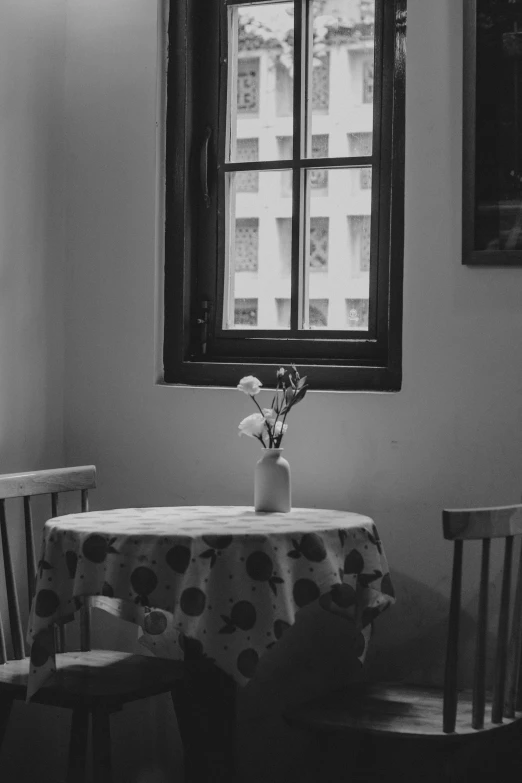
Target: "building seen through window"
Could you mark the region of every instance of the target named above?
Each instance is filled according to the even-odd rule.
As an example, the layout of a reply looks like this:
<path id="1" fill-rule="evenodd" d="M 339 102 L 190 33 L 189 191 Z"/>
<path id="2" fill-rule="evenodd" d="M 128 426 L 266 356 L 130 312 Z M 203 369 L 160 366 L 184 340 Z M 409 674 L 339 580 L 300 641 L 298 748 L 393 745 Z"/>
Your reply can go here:
<path id="1" fill-rule="evenodd" d="M 307 282 L 308 316 L 304 318 L 306 328 L 368 329 L 372 174 L 370 166 L 351 168 L 310 168 L 306 173 L 307 220 L 303 228 Z M 310 158 L 364 157 L 372 154 L 374 55 L 373 26 L 366 31 L 364 14 L 372 21 L 373 4 L 354 0 L 313 0 L 314 50 L 311 73 L 310 122 Z M 234 239 L 230 248 L 231 295 L 233 303 L 225 328 L 255 326 L 261 329 L 290 328 L 290 282 L 292 227 L 292 170 L 237 172 L 232 177 L 231 229 Z M 271 3 L 238 7 L 237 82 L 232 159 L 239 162 L 291 160 L 293 131 L 293 53 L 284 36 L 293 24 L 293 3 Z M 358 35 L 344 33 L 355 24 L 362 30 Z"/>

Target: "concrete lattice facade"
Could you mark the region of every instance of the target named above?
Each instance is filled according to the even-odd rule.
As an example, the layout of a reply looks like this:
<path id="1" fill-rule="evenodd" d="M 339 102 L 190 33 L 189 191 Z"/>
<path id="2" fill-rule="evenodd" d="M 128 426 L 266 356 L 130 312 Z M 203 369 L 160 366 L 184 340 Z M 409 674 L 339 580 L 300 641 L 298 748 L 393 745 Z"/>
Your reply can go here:
<path id="1" fill-rule="evenodd" d="M 371 168 L 330 170 L 317 168 L 309 173 L 309 225 L 305 241 L 309 254 L 309 328 L 366 329 L 368 321 L 371 193 Z M 290 171 L 264 171 L 235 174 L 235 235 L 232 242 L 231 283 L 228 327 L 289 328 L 290 295 L 292 184 Z M 373 38 L 366 30 L 362 36 L 330 35 L 314 60 L 311 103 L 311 156 L 315 158 L 370 155 L 372 150 L 373 97 Z M 292 74 L 276 46 L 242 46 L 240 38 L 237 57 L 237 108 L 235 161 L 287 160 L 292 154 Z M 339 10 L 340 2 L 325 3 L 338 17 L 350 11 L 352 20 L 361 14 L 361 5 L 350 0 Z"/>

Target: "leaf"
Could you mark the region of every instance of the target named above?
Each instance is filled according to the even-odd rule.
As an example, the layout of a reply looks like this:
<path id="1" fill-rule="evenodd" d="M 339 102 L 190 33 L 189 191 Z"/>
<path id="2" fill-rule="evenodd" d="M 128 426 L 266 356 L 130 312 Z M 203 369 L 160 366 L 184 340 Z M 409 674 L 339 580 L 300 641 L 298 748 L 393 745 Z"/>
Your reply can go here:
<path id="1" fill-rule="evenodd" d="M 308 386 L 303 386 L 297 393 L 292 402 L 292 405 L 296 405 L 297 403 L 302 401 L 305 397 Z"/>
<path id="2" fill-rule="evenodd" d="M 370 583 L 374 581 L 382 576 L 382 572 L 376 569 L 373 574 L 359 574 L 357 580 L 359 584 L 363 587 L 368 587 Z"/>
<path id="3" fill-rule="evenodd" d="M 377 537 L 375 537 L 370 533 L 368 531 L 367 535 L 370 542 L 375 545 L 378 550 L 379 554 L 382 554 L 382 544 L 381 540 Z"/>
<path id="4" fill-rule="evenodd" d="M 220 615 L 222 619 L 226 625 L 220 629 L 219 632 L 221 634 L 230 634 L 235 632 L 236 628 L 234 624 L 230 618 L 222 614 Z"/>
<path id="5" fill-rule="evenodd" d="M 290 406 L 293 399 L 296 393 L 292 387 L 288 387 L 285 392 L 285 401 L 288 406 Z"/>
<path id="6" fill-rule="evenodd" d="M 105 581 L 103 584 L 101 592 L 103 596 L 111 597 L 114 597 L 114 591 L 112 587 L 109 583 Z"/>
<path id="7" fill-rule="evenodd" d="M 303 376 L 298 382 L 297 387 L 298 390 L 302 388 L 305 384 L 307 379 L 307 376 Z"/>
<path id="8" fill-rule="evenodd" d="M 228 625 L 230 626 L 225 626 L 219 630 L 219 634 L 230 634 L 234 633 L 236 629 L 234 625 Z"/>

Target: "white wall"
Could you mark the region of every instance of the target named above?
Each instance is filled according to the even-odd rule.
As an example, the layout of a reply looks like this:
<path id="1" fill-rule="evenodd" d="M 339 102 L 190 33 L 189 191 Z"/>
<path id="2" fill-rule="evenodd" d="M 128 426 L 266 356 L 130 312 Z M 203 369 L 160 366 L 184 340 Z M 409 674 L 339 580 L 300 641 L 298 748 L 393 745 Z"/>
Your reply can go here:
<path id="1" fill-rule="evenodd" d="M 0 6 L 0 472 L 8 472 L 62 464 L 63 450 L 62 414 L 63 410 L 63 315 L 62 304 L 64 233 L 63 99 L 65 52 L 65 0 L 3 0 Z"/>
<path id="2" fill-rule="evenodd" d="M 3 0 L 0 4 L 0 473 L 62 466 L 64 457 L 63 436 L 63 268 L 65 243 L 63 138 L 64 134 L 64 96 L 66 0 Z M 6 783 L 35 779 L 39 765 L 49 752 L 58 760 L 66 753 L 64 715 L 58 710 L 44 714 L 39 707 L 28 709 L 22 704 L 15 706 L 0 758 L 3 779 Z M 25 567 L 20 528 L 11 517 L 9 534 L 20 578 Z M 5 618 L 5 590 L 2 584 L 0 595 L 2 613 Z M 21 597 L 21 610 L 25 618 L 26 600 L 24 593 Z M 17 507 L 15 501 L 8 501 L 9 516 Z M 40 528 L 45 518 L 37 513 L 36 528 Z M 31 736 L 31 754 L 27 750 L 27 733 Z"/>
<path id="3" fill-rule="evenodd" d="M 203 503 L 251 503 L 256 444 L 236 438 L 238 420 L 251 411 L 248 400 L 236 390 L 161 387 L 154 384 L 155 274 L 155 188 L 157 13 L 156 0 L 67 0 L 66 123 L 60 124 L 63 2 L 4 2 L 0 51 L 11 59 L 0 77 L 1 100 L 15 107 L 2 115 L 0 196 L 2 273 L 0 324 L 0 422 L 2 470 L 60 459 L 60 285 L 62 207 L 66 206 L 65 419 L 66 462 L 97 464 L 100 479 L 95 501 L 98 507 Z M 373 657 L 376 670 L 431 676 L 436 670 L 449 576 L 449 548 L 441 539 L 441 507 L 518 501 L 520 494 L 522 376 L 520 298 L 521 269 L 468 269 L 460 265 L 461 213 L 461 8 L 454 0 L 409 0 L 404 345 L 404 386 L 398 395 L 312 392 L 292 416 L 285 450 L 293 469 L 294 504 L 347 508 L 373 515 L 383 537 L 398 591 L 398 606 L 378 621 Z M 116 725 L 118 764 L 126 780 L 150 779 L 154 767 L 159 781 L 180 749 L 168 735 L 174 726 L 168 702 L 157 700 L 133 721 Z M 67 180 L 62 199 L 60 138 L 65 127 Z M 128 629 L 113 638 L 131 644 L 135 633 Z M 419 656 L 427 660 L 424 669 L 411 663 Z"/>

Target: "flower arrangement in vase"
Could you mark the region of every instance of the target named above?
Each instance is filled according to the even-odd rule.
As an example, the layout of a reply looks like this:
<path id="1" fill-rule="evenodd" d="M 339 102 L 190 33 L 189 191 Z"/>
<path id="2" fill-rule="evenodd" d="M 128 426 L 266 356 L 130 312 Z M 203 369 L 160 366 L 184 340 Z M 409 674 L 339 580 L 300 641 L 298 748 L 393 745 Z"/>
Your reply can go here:
<path id="1" fill-rule="evenodd" d="M 292 365 L 290 371 L 282 367 L 276 372 L 276 387 L 270 408 L 261 408 L 256 398 L 261 390 L 262 384 L 255 376 L 244 376 L 236 387 L 251 398 L 259 410 L 245 418 L 239 424 L 239 435 L 246 435 L 260 441 L 264 450 L 256 466 L 254 489 L 254 507 L 257 512 L 289 512 L 291 508 L 291 498 L 290 467 L 287 460 L 282 455 L 281 442 L 288 428 L 286 420 L 291 409 L 305 397 L 308 387 L 306 375 L 301 378 L 296 367 Z"/>

